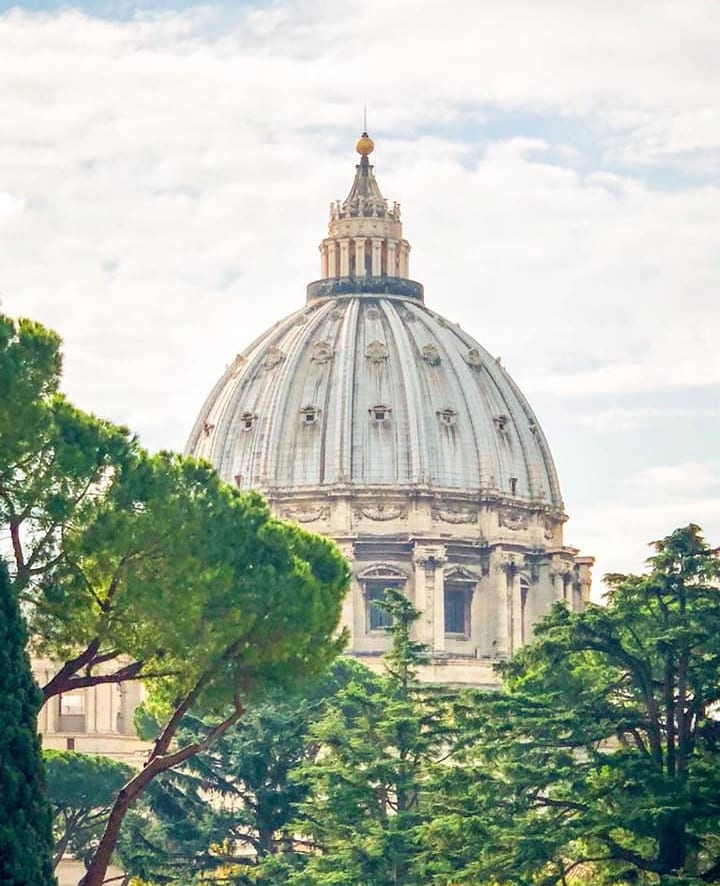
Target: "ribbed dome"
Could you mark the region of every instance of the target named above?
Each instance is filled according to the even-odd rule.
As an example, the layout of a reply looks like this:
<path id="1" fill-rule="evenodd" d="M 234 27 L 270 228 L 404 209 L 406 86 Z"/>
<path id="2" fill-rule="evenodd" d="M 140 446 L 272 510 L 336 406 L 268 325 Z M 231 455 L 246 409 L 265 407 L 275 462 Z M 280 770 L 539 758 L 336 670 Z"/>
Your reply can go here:
<path id="1" fill-rule="evenodd" d="M 213 463 L 226 481 L 266 491 L 345 486 L 454 490 L 531 501 L 559 511 L 563 507 L 558 481 L 547 442 L 526 400 L 500 363 L 460 328 L 425 307 L 418 299 L 378 294 L 355 294 L 318 299 L 271 328 L 234 361 L 211 393 L 190 436 L 188 451 Z"/>

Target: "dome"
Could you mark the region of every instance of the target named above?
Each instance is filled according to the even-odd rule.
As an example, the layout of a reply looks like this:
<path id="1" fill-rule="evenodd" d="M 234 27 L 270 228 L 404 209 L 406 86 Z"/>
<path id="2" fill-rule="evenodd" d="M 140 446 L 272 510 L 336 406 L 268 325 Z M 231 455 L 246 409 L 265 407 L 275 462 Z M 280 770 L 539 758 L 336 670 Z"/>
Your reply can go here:
<path id="1" fill-rule="evenodd" d="M 470 335 L 425 305 L 423 285 L 409 278 L 410 243 L 403 237 L 400 206 L 384 199 L 368 158 L 371 139 L 363 132 L 353 183 L 345 200 L 331 203 L 327 237 L 320 244 L 321 277 L 307 286 L 305 306 L 279 322 L 238 355 L 212 390 L 193 428 L 186 452 L 210 461 L 228 483 L 264 492 L 274 513 L 334 539 L 350 562 L 353 576 L 341 618 L 350 635 L 349 653 L 375 666 L 388 646 L 386 613 L 378 604 L 388 587 L 401 589 L 420 612 L 414 635 L 430 652 L 420 677 L 429 681 L 491 686 L 497 681 L 492 662 L 511 654 L 530 638 L 534 624 L 556 600 L 578 610 L 589 597 L 591 560 L 563 543 L 564 506 L 549 446 L 529 404 L 503 366 Z"/>
<path id="2" fill-rule="evenodd" d="M 188 444 L 192 452 L 212 462 L 226 481 L 265 491 L 333 487 L 339 485 L 473 491 L 484 496 L 505 496 L 563 510 L 559 486 L 549 447 L 530 406 L 501 364 L 470 336 L 415 298 L 375 293 L 319 297 L 269 330 L 237 358 L 208 398 Z"/>

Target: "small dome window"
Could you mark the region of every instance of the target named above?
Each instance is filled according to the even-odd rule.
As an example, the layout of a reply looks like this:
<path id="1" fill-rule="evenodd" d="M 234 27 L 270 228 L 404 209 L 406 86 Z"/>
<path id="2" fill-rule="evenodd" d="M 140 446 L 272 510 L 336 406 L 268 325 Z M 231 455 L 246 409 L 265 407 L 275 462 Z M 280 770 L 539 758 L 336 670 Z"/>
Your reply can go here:
<path id="1" fill-rule="evenodd" d="M 509 422 L 509 417 L 503 413 L 498 415 L 494 416 L 493 420 L 498 431 L 500 432 L 504 432 L 507 430 Z"/>
<path id="2" fill-rule="evenodd" d="M 317 423 L 320 415 L 320 409 L 313 406 L 306 406 L 300 410 L 301 418 L 303 424 L 310 425 Z"/>
<path id="3" fill-rule="evenodd" d="M 248 411 L 242 413 L 240 421 L 241 429 L 244 431 L 250 431 L 254 426 L 257 419 L 257 415 Z"/>
<path id="4" fill-rule="evenodd" d="M 381 423 L 389 420 L 391 409 L 389 406 L 382 404 L 378 404 L 370 408 L 369 412 L 372 420 L 376 423 Z"/>
<path id="5" fill-rule="evenodd" d="M 512 496 L 517 495 L 517 490 L 518 478 L 514 477 L 510 477 L 510 491 Z"/>
<path id="6" fill-rule="evenodd" d="M 437 412 L 440 423 L 446 426 L 454 426 L 457 421 L 457 412 L 453 409 L 448 407 Z"/>

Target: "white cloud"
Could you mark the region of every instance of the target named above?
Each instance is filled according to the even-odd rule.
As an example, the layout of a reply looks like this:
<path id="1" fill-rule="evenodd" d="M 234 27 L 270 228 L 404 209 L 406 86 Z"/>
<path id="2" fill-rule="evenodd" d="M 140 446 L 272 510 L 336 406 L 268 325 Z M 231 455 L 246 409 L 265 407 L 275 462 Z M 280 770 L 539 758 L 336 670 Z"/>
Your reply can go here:
<path id="1" fill-rule="evenodd" d="M 572 535 L 583 538 L 584 552 L 598 553 L 595 570 L 594 596 L 599 599 L 602 592 L 601 577 L 608 573 L 642 572 L 645 561 L 653 552 L 649 545 L 653 540 L 661 539 L 677 528 L 693 523 L 700 524 L 709 543 L 716 545 L 720 542 L 720 459 L 654 466 L 643 469 L 628 477 L 616 496 L 578 507 L 572 514 Z"/>
<path id="2" fill-rule="evenodd" d="M 720 419 L 720 407 L 714 408 L 671 408 L 649 407 L 599 409 L 574 415 L 575 422 L 579 425 L 601 434 L 616 434 L 643 428 L 658 422 L 682 419 L 695 419 L 699 418 L 715 420 Z"/>

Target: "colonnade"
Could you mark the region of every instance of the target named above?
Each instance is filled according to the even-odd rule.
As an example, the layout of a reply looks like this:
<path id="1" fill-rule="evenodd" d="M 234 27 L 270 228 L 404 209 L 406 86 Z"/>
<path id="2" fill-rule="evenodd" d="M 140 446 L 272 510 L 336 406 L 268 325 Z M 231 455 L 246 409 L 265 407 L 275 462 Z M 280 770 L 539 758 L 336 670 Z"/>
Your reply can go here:
<path id="1" fill-rule="evenodd" d="M 321 278 L 348 277 L 376 277 L 385 276 L 405 278 L 409 277 L 409 260 L 410 244 L 405 240 L 395 240 L 379 237 L 360 237 L 328 238 L 320 245 L 321 259 Z"/>

